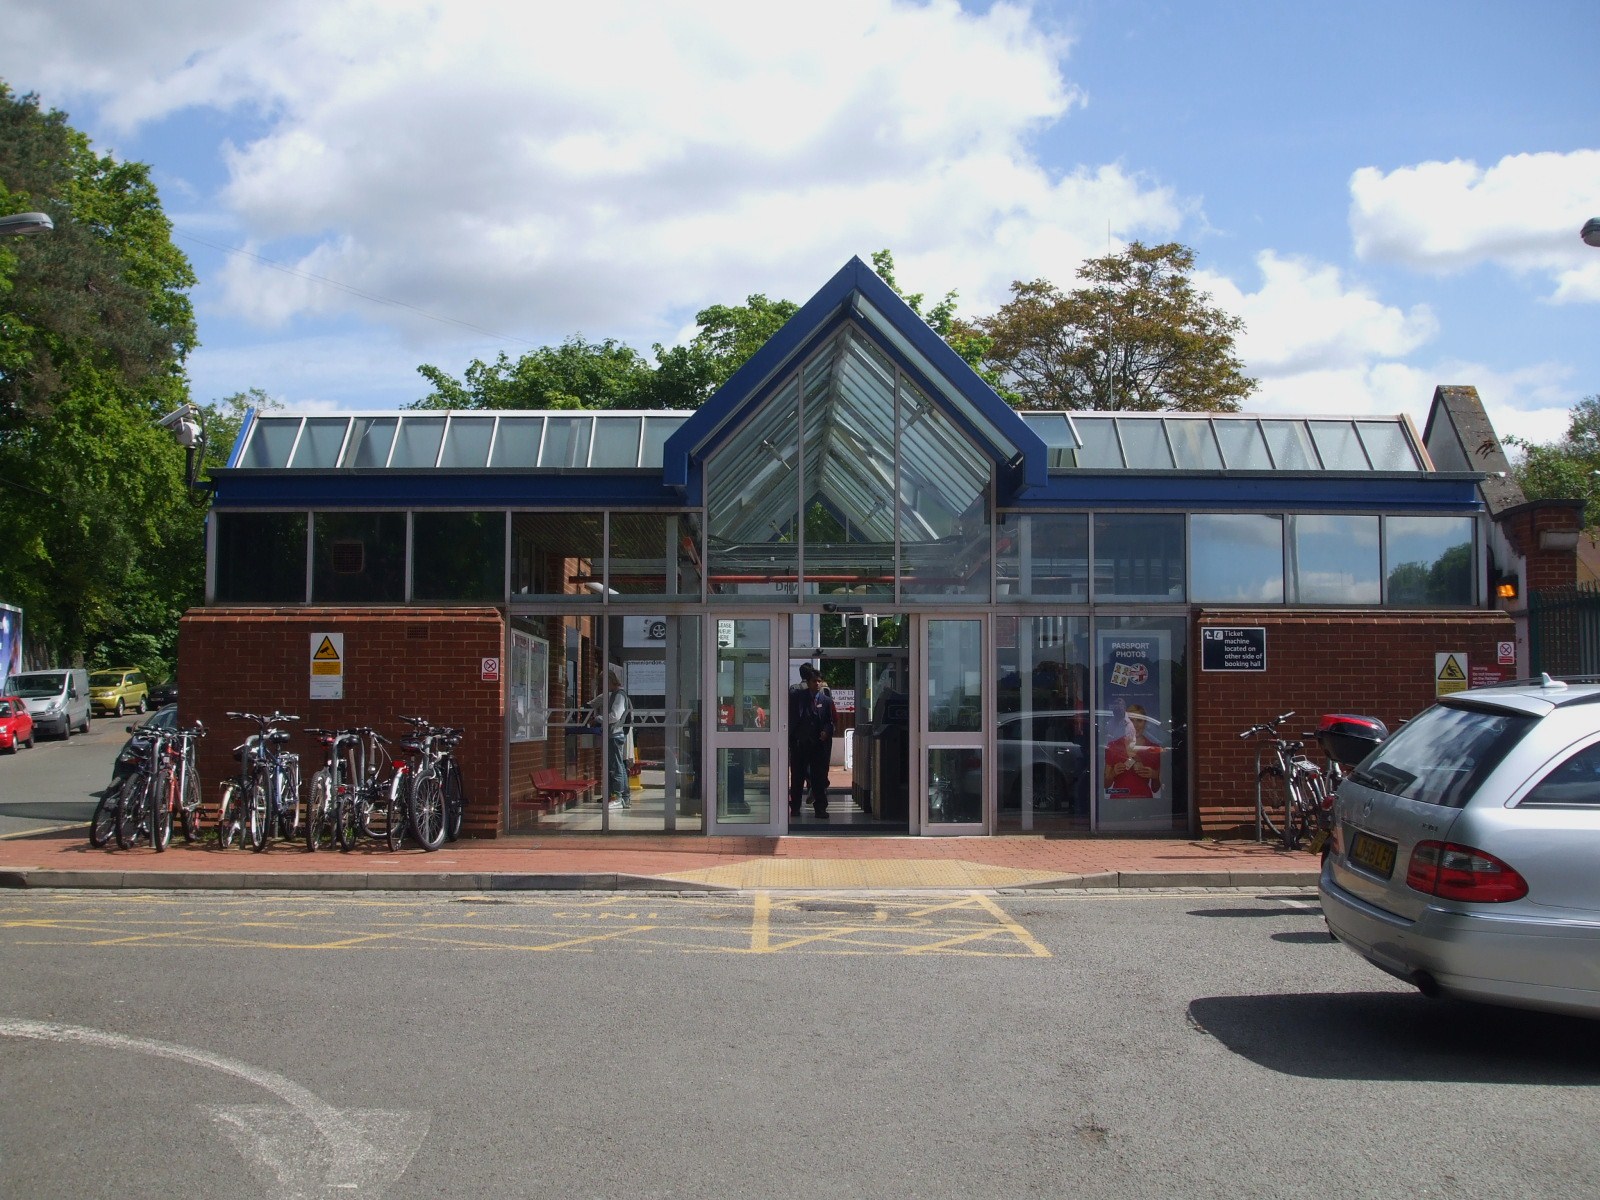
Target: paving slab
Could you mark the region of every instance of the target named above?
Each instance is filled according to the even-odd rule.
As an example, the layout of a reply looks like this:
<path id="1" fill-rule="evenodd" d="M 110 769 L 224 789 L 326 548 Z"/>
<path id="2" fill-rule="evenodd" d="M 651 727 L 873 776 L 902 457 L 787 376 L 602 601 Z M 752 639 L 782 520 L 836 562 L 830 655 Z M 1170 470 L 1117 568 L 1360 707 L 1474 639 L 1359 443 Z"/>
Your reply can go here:
<path id="1" fill-rule="evenodd" d="M 1319 863 L 1316 856 L 1249 841 L 1020 835 L 947 838 L 879 837 L 713 837 L 652 834 L 523 836 L 459 841 L 434 852 L 380 847 L 310 853 L 293 844 L 275 845 L 263 853 L 179 844 L 159 854 L 145 846 L 128 850 L 91 848 L 82 829 L 66 829 L 0 840 L 0 887 L 92 888 L 507 891 L 772 890 L 1081 890 L 1192 887 L 1314 887 Z"/>

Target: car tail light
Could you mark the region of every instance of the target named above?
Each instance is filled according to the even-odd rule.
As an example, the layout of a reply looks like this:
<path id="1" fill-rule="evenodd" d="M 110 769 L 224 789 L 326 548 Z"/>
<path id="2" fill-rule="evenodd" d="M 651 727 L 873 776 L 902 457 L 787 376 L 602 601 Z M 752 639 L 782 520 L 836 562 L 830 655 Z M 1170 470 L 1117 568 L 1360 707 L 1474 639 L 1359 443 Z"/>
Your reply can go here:
<path id="1" fill-rule="evenodd" d="M 1477 902 L 1507 902 L 1523 898 L 1529 891 L 1526 880 L 1510 866 L 1485 851 L 1454 843 L 1429 840 L 1417 844 L 1412 853 L 1407 872 L 1406 883 L 1415 890 L 1447 899 Z"/>

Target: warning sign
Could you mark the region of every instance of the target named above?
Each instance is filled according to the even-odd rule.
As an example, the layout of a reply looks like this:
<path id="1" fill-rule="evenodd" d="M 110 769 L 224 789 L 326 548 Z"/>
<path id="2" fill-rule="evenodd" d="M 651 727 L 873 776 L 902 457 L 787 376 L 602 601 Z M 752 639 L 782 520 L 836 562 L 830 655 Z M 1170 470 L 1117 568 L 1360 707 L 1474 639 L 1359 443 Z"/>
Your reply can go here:
<path id="1" fill-rule="evenodd" d="M 1516 662 L 1516 643 L 1512 641 L 1500 641 L 1497 645 L 1497 660 L 1499 665 L 1515 666 Z"/>
<path id="2" fill-rule="evenodd" d="M 500 677 L 500 661 L 498 657 L 486 657 L 481 659 L 481 681 L 498 681 Z"/>
<path id="3" fill-rule="evenodd" d="M 309 695 L 311 699 L 343 699 L 343 669 L 344 663 L 343 634 L 330 632 L 310 634 L 310 688 Z"/>
<path id="4" fill-rule="evenodd" d="M 1435 683 L 1437 696 L 1442 696 L 1466 690 L 1468 686 L 1468 673 L 1469 663 L 1467 655 L 1463 652 L 1436 653 Z"/>

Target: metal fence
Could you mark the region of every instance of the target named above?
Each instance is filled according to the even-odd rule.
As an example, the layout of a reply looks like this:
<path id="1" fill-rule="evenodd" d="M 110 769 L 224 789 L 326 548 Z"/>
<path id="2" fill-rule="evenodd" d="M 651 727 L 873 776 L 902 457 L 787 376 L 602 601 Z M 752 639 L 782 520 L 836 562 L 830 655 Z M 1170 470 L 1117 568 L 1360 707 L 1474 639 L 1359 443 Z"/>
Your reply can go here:
<path id="1" fill-rule="evenodd" d="M 1570 586 L 1529 592 L 1528 608 L 1530 665 L 1532 673 L 1547 672 L 1553 676 L 1600 674 L 1600 584 L 1575 584 Z"/>

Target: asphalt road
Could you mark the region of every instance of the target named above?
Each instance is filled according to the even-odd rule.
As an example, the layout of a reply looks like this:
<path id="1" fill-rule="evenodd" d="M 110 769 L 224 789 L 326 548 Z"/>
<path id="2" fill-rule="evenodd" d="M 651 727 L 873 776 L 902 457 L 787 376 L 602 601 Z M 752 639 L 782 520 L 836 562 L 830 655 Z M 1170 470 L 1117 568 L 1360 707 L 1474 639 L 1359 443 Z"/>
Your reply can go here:
<path id="1" fill-rule="evenodd" d="M 126 726 L 145 718 L 130 713 L 122 718 L 92 718 L 89 734 L 74 734 L 70 739 L 37 737 L 33 749 L 23 749 L 13 754 L 0 754 L 0 838 L 71 824 L 88 824 L 102 789 L 110 782 L 114 758 L 127 737 Z"/>
<path id="2" fill-rule="evenodd" d="M 1428 1001 L 1326 940 L 1314 894 L 1050 895 L 477 896 L 10 892 L 0 898 L 0 1197 L 876 1197 L 1295 1198 L 1595 1196 L 1600 1174 L 1600 1023 Z"/>

